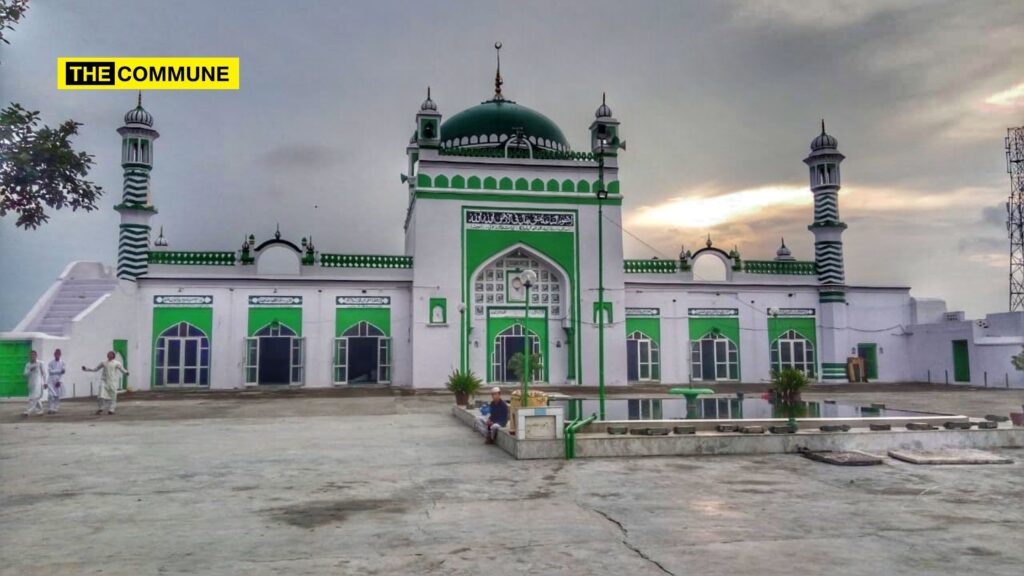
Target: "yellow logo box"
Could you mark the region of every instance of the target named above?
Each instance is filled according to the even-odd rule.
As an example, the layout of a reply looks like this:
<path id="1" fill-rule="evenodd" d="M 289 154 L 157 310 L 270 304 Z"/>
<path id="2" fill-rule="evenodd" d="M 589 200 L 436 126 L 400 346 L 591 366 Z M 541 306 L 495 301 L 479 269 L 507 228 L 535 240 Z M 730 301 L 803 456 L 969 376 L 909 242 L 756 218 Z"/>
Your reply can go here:
<path id="1" fill-rule="evenodd" d="M 236 90 L 239 86 L 239 59 L 234 57 L 63 57 L 57 60 L 57 87 L 62 90 Z"/>

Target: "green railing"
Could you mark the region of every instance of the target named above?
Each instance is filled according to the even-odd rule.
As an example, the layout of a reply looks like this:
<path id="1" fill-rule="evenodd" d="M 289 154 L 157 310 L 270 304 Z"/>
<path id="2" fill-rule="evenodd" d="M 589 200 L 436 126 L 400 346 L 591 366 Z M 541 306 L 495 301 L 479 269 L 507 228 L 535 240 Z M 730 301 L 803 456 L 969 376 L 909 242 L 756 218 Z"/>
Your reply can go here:
<path id="1" fill-rule="evenodd" d="M 445 148 L 439 149 L 439 154 L 443 156 L 477 157 L 490 158 L 502 158 L 556 160 L 585 161 L 594 161 L 595 157 L 592 152 L 572 151 L 551 151 L 534 149 L 531 157 L 530 151 L 514 148 L 507 149 L 502 148 Z"/>
<path id="2" fill-rule="evenodd" d="M 664 274 L 677 272 L 677 262 L 671 260 L 649 259 L 651 260 L 632 259 L 624 261 L 624 269 L 626 273 L 660 273 Z"/>
<path id="3" fill-rule="evenodd" d="M 742 271 L 747 273 L 758 274 L 801 275 L 815 275 L 817 271 L 815 262 L 811 261 L 766 261 L 748 260 L 743 262 Z"/>
<path id="4" fill-rule="evenodd" d="M 320 254 L 321 267 L 358 268 L 412 268 L 414 259 L 410 256 L 364 255 L 327 254 Z"/>
<path id="5" fill-rule="evenodd" d="M 148 254 L 148 263 L 153 264 L 176 265 L 199 265 L 222 266 L 233 266 L 236 260 L 236 256 L 234 252 L 196 252 L 174 251 L 150 251 Z"/>

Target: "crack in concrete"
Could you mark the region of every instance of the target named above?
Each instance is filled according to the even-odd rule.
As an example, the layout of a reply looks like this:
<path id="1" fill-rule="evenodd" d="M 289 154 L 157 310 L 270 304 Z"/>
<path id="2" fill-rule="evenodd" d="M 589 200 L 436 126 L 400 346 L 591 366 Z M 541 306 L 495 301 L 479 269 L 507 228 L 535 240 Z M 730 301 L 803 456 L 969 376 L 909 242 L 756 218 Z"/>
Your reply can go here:
<path id="1" fill-rule="evenodd" d="M 675 576 L 672 572 L 668 570 L 659 562 L 650 558 L 639 549 L 632 545 L 628 541 L 624 540 L 622 542 L 626 547 L 634 552 L 641 558 L 657 567 L 661 572 L 670 576 Z"/>
<path id="2" fill-rule="evenodd" d="M 651 558 L 637 547 L 628 541 L 628 530 L 620 521 L 608 514 L 595 508 L 590 509 L 615 525 L 619 530 L 623 536 L 622 543 L 625 547 L 634 552 L 637 556 L 658 568 L 661 572 L 670 576 L 676 576 L 672 572 L 667 569 L 659 562 Z"/>

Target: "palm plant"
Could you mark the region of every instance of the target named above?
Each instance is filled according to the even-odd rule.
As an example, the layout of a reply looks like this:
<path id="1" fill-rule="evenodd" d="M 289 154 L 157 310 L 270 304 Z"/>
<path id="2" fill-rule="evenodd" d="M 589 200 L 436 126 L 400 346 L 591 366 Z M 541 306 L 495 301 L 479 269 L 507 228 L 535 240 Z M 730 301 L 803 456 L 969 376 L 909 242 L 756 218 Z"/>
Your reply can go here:
<path id="1" fill-rule="evenodd" d="M 780 370 L 772 370 L 772 390 L 780 408 L 787 414 L 789 427 L 795 428 L 797 414 L 803 406 L 801 400 L 801 393 L 808 386 L 809 382 L 805 372 L 792 368 L 784 368 Z"/>
<path id="2" fill-rule="evenodd" d="M 455 394 L 457 405 L 468 405 L 469 397 L 477 393 L 482 385 L 482 381 L 470 370 L 464 371 L 457 369 L 450 374 L 446 383 L 447 389 Z"/>

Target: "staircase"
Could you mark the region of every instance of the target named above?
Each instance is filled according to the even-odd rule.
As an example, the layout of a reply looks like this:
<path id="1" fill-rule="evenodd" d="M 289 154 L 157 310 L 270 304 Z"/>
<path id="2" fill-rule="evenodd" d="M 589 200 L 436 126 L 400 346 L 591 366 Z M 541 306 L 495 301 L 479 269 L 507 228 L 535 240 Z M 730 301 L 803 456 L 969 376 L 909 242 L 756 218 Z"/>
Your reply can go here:
<path id="1" fill-rule="evenodd" d="M 28 325 L 27 331 L 44 333 L 55 336 L 63 336 L 67 334 L 72 320 L 79 314 L 102 297 L 112 292 L 117 287 L 117 279 L 112 277 L 100 278 L 77 278 L 69 276 L 59 280 L 59 288 L 42 313 L 37 316 L 35 320 Z"/>

